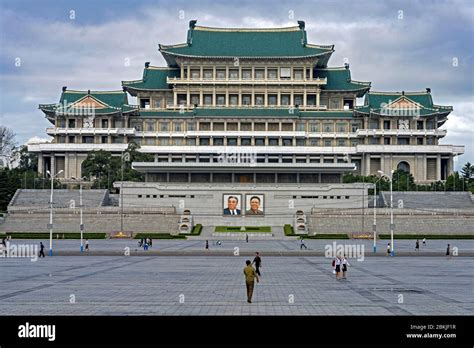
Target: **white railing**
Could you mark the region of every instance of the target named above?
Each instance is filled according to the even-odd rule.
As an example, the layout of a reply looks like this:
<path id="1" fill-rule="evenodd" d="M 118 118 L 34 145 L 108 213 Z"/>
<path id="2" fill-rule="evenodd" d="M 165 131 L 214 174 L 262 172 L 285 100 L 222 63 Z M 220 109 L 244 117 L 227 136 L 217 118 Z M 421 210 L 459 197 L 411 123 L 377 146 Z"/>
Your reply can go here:
<path id="1" fill-rule="evenodd" d="M 369 136 L 373 135 L 386 136 L 392 135 L 399 136 L 431 136 L 444 137 L 447 133 L 447 129 L 425 130 L 413 130 L 415 129 L 402 130 L 392 129 L 388 130 L 382 129 L 357 129 L 357 136 Z"/>
<path id="2" fill-rule="evenodd" d="M 83 135 L 81 134 L 88 135 L 103 135 L 124 134 L 131 135 L 135 134 L 135 128 L 59 128 L 51 127 L 46 129 L 47 135 Z"/>
<path id="3" fill-rule="evenodd" d="M 217 84 L 223 83 L 228 84 L 262 84 L 301 84 L 322 85 L 327 84 L 327 78 L 300 79 L 287 79 L 251 78 L 247 79 L 241 78 L 242 79 L 226 78 L 191 78 L 171 77 L 167 77 L 167 83 L 170 84 L 182 83 L 189 84 L 218 83 Z"/>

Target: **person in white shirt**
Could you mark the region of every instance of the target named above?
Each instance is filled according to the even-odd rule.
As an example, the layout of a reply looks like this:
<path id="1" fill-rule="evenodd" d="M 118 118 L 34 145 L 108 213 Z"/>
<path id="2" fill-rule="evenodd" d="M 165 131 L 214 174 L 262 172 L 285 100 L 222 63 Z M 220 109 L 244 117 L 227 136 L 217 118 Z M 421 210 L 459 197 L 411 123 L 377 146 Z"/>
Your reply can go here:
<path id="1" fill-rule="evenodd" d="M 387 251 L 386 255 L 389 256 L 391 252 L 391 246 L 389 242 L 387 246 Z"/>
<path id="2" fill-rule="evenodd" d="M 342 266 L 342 278 L 344 279 L 348 279 L 346 278 L 347 266 L 350 266 L 350 264 L 346 258 L 346 256 L 345 254 L 341 262 Z"/>
<path id="3" fill-rule="evenodd" d="M 338 280 L 340 279 L 341 265 L 341 260 L 340 256 L 337 256 L 335 262 L 336 279 Z"/>
<path id="4" fill-rule="evenodd" d="M 422 240 L 423 246 L 426 246 L 426 238 L 423 238 L 423 242 Z"/>

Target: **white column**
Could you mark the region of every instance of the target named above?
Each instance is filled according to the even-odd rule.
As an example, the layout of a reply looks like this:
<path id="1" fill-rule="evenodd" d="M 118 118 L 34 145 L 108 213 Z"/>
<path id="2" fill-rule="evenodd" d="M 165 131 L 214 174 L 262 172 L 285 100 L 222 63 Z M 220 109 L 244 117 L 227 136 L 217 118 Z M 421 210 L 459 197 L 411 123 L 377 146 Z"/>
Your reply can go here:
<path id="1" fill-rule="evenodd" d="M 441 155 L 439 154 L 437 155 L 436 164 L 436 179 L 437 181 L 441 180 Z"/>
<path id="2" fill-rule="evenodd" d="M 320 95 L 321 89 L 319 88 L 317 88 L 316 93 L 316 106 L 319 110 L 320 104 Z"/>

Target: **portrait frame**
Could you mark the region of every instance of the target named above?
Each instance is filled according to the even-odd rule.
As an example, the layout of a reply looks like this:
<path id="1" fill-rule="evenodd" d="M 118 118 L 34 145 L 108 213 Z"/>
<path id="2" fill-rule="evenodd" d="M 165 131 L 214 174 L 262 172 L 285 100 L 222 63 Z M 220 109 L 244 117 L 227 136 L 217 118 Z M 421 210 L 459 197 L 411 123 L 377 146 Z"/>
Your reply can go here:
<path id="1" fill-rule="evenodd" d="M 223 193 L 222 198 L 222 214 L 223 216 L 236 217 L 243 216 L 242 201 L 242 196 L 244 196 L 240 193 Z M 230 197 L 235 197 L 239 200 L 236 206 L 236 210 L 240 211 L 240 213 L 233 215 L 229 212 L 228 211 L 229 208 L 228 201 Z"/>
<path id="2" fill-rule="evenodd" d="M 254 194 L 245 194 L 245 215 L 248 216 L 265 216 L 265 194 L 261 193 L 256 193 Z M 260 202 L 260 203 L 257 209 L 257 213 L 254 213 L 252 209 L 251 200 L 255 197 L 259 198 Z"/>

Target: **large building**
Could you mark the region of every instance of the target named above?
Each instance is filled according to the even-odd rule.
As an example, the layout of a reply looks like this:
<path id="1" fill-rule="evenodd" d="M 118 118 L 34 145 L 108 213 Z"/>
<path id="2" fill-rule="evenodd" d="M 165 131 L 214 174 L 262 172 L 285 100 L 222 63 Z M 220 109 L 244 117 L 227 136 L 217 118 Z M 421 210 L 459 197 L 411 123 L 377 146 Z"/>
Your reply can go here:
<path id="1" fill-rule="evenodd" d="M 146 62 L 141 80 L 122 81 L 122 91 L 73 91 L 64 87 L 59 103 L 39 106 L 53 126 L 46 132 L 55 139 L 51 143 L 30 145 L 28 150 L 39 153 L 39 173 L 64 171 L 60 176 L 65 179 L 81 176 L 81 164 L 90 151 L 102 149 L 120 155 L 132 141 L 141 145 L 140 151 L 154 155 L 154 162 L 132 163 L 135 169 L 145 173 L 146 183 L 126 183 L 130 204 L 139 204 L 141 199 L 151 198 L 146 204 L 161 205 L 165 202 L 178 206 L 184 198 L 201 194 L 221 203 L 223 194 L 237 190 L 242 195 L 260 193 L 278 202 L 278 191 L 285 191 L 276 207 L 292 199 L 307 200 L 299 206 L 308 208 L 327 203 L 324 199 L 347 200 L 347 206 L 360 205 L 361 188 L 357 185 L 342 185 L 343 173 L 374 174 L 381 170 L 387 173 L 398 168 L 411 173 L 418 184 L 444 180 L 453 170 L 453 158 L 465 152 L 463 146 L 438 144 L 447 131 L 441 129 L 453 107 L 435 105 L 429 88 L 420 92 L 370 92 L 371 83 L 352 80 L 348 63 L 341 67 L 327 67 L 335 46 L 308 44 L 304 21 L 293 27 L 264 29 L 233 29 L 201 27 L 190 21 L 186 43 L 158 46 L 168 67 L 155 67 Z M 128 105 L 127 94 L 137 98 L 137 105 Z M 202 204 L 185 202 L 186 206 L 202 210 Z M 364 105 L 357 106 L 356 99 L 364 97 Z"/>

